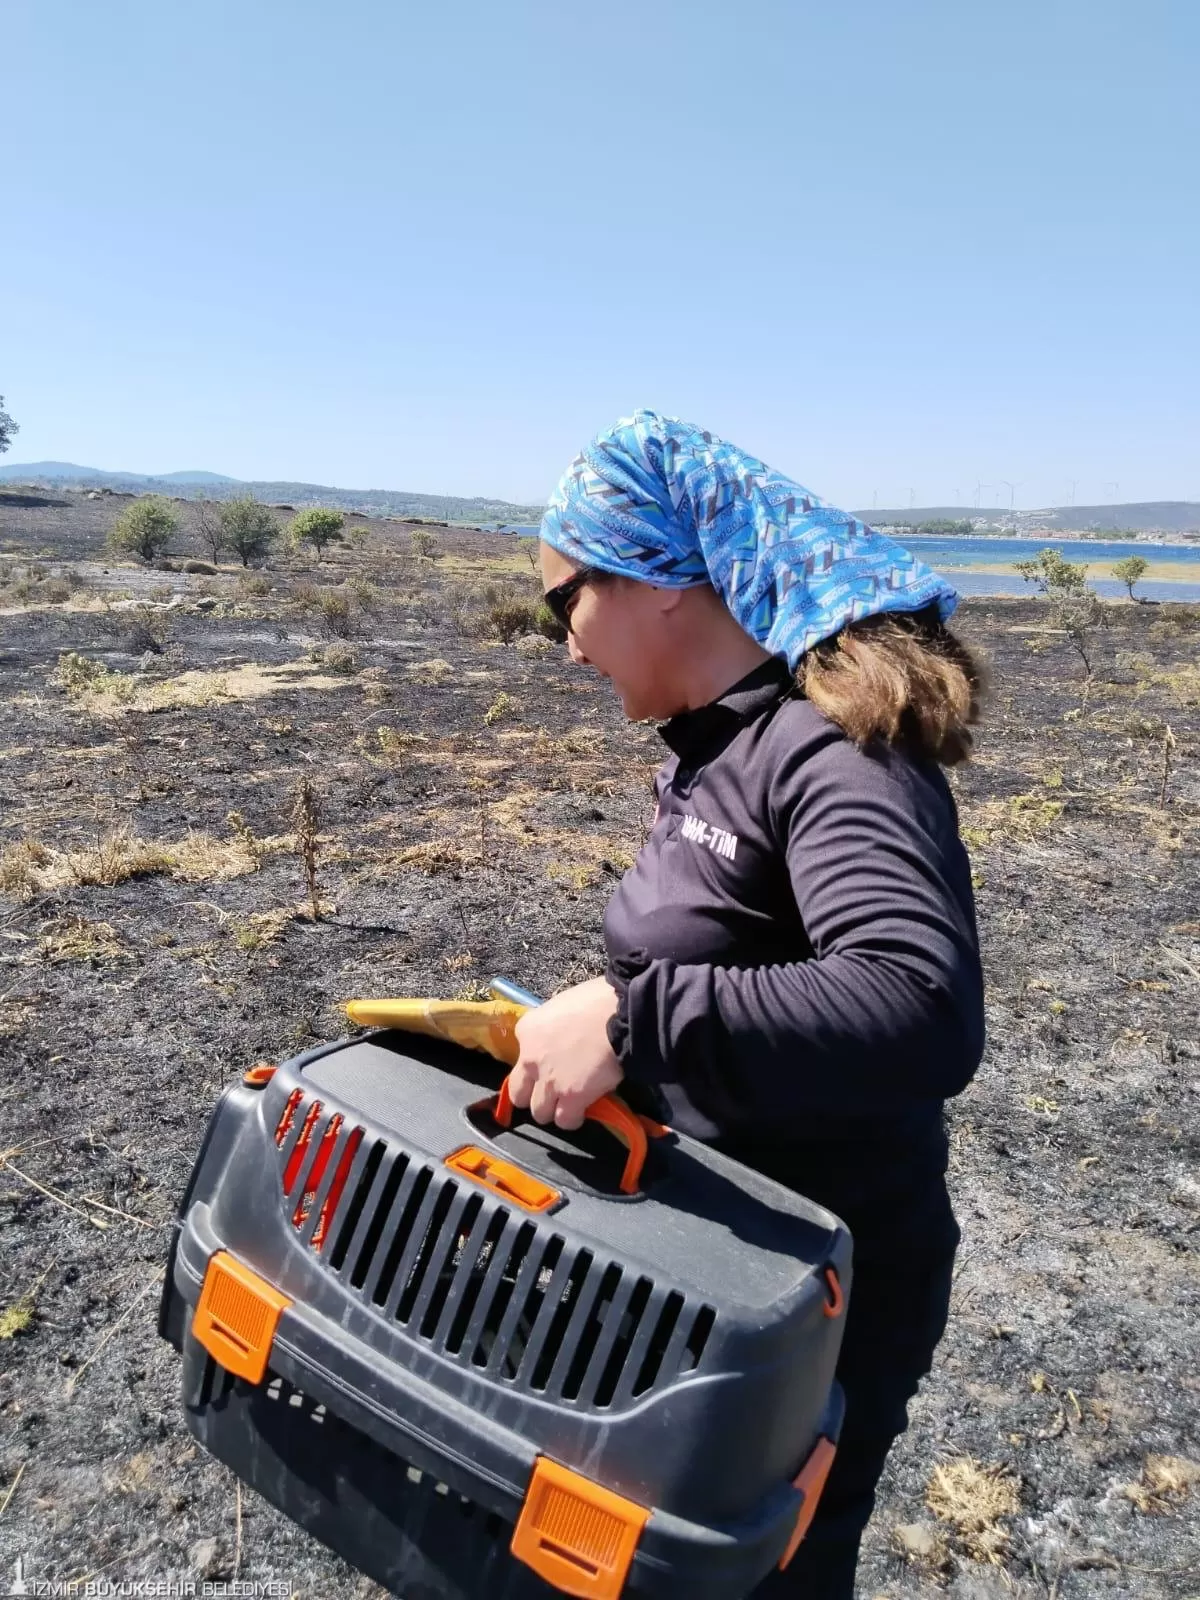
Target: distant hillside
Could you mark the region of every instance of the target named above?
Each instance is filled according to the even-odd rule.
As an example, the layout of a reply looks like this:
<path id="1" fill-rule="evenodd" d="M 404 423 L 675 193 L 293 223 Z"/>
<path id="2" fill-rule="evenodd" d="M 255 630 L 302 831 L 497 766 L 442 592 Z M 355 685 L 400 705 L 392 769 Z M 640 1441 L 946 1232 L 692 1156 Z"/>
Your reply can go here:
<path id="1" fill-rule="evenodd" d="M 474 523 L 529 524 L 539 522 L 544 506 L 513 503 L 486 497 L 459 497 L 380 489 L 359 490 L 291 481 L 242 481 L 198 469 L 154 476 L 89 468 L 66 462 L 0 464 L 0 482 L 19 482 L 51 487 L 67 484 L 84 489 L 95 487 L 130 493 L 160 492 L 190 499 L 225 499 L 240 495 L 295 506 L 322 504 L 374 514 Z M 873 526 L 912 526 L 931 521 L 971 521 L 978 533 L 1036 534 L 1040 530 L 1068 533 L 1167 533 L 1200 532 L 1200 502 L 1163 501 L 1112 505 L 1053 507 L 1033 511 L 953 506 L 859 510 L 853 514 Z"/>
<path id="2" fill-rule="evenodd" d="M 222 485 L 234 485 L 239 481 L 224 475 L 203 471 L 185 471 L 161 475 L 155 481 L 174 485 L 185 484 L 193 484 L 203 486 Z"/>
<path id="3" fill-rule="evenodd" d="M 78 489 L 99 488 L 126 493 L 158 492 L 188 499 L 226 499 L 245 494 L 262 501 L 299 506 L 319 504 L 373 514 L 475 523 L 531 523 L 540 520 L 544 506 L 517 504 L 486 497 L 458 497 L 389 490 L 355 490 L 291 481 L 242 481 L 199 470 L 154 476 L 89 468 L 69 463 L 43 462 L 26 464 L 16 463 L 0 466 L 0 481 L 52 487 L 68 484 Z"/>
<path id="4" fill-rule="evenodd" d="M 1056 507 L 1010 512 L 1005 509 L 966 507 L 878 508 L 854 511 L 854 515 L 873 526 L 916 526 L 924 522 L 970 520 L 979 534 L 1002 533 L 1019 536 L 1043 530 L 1070 533 L 1110 533 L 1114 531 L 1179 533 L 1200 531 L 1200 502 L 1163 501 L 1106 505 Z"/>
<path id="5" fill-rule="evenodd" d="M 166 486 L 195 485 L 199 486 L 236 485 L 237 479 L 205 471 L 184 471 L 155 476 L 135 473 L 97 469 L 66 462 L 45 461 L 36 463 L 0 465 L 0 481 L 51 483 L 78 483 L 84 486 Z"/>

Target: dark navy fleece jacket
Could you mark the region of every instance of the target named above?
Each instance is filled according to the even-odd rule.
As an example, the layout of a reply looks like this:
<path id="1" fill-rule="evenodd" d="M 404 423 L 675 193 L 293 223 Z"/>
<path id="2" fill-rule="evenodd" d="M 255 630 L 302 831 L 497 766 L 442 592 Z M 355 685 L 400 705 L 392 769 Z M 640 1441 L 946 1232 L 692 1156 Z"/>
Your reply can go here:
<path id="1" fill-rule="evenodd" d="M 832 1206 L 852 1226 L 860 1250 L 921 1228 L 935 1245 L 954 1229 L 941 1181 L 946 1162 L 942 1100 L 961 1091 L 976 1070 L 983 1048 L 983 989 L 970 870 L 951 793 L 940 767 L 891 748 L 861 750 L 793 688 L 785 662 L 772 657 L 711 705 L 675 717 L 659 730 L 673 752 L 656 777 L 658 814 L 646 842 L 609 901 L 604 924 L 610 979 L 621 997 L 610 1033 L 631 1087 L 644 1086 L 667 1121 Z"/>

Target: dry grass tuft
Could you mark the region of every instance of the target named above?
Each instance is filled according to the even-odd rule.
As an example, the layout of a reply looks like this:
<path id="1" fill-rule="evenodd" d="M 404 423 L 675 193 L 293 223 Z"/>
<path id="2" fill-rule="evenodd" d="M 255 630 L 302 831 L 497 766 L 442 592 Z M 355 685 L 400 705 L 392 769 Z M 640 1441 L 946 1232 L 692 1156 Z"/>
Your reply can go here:
<path id="1" fill-rule="evenodd" d="M 393 864 L 400 866 L 415 866 L 432 875 L 440 871 L 462 868 L 472 859 L 460 847 L 446 841 L 430 841 L 403 849 L 391 858 Z"/>
<path id="2" fill-rule="evenodd" d="M 260 913 L 253 913 L 230 922 L 230 929 L 235 942 L 240 949 L 250 951 L 276 944 L 289 924 L 295 920 L 298 913 L 296 907 L 283 907 Z"/>
<path id="3" fill-rule="evenodd" d="M 392 700 L 394 694 L 386 681 L 386 673 L 384 668 L 376 666 L 364 669 L 360 675 L 365 701 L 371 705 L 384 705 Z"/>
<path id="4" fill-rule="evenodd" d="M 422 661 L 409 663 L 407 669 L 418 681 L 439 684 L 454 673 L 454 668 L 450 662 L 442 658 L 428 658 Z"/>
<path id="5" fill-rule="evenodd" d="M 586 864 L 570 866 L 553 860 L 546 868 L 546 876 L 552 881 L 565 883 L 578 891 L 593 886 L 599 881 L 600 873 L 594 866 Z"/>
<path id="6" fill-rule="evenodd" d="M 1165 690 L 1169 698 L 1182 707 L 1200 706 L 1200 664 L 1185 663 L 1172 667 L 1159 668 L 1146 656 L 1132 656 L 1127 659 L 1129 670 L 1133 671 L 1138 680 L 1139 695 L 1149 688 L 1157 688 Z"/>
<path id="7" fill-rule="evenodd" d="M 31 901 L 42 886 L 41 874 L 53 859 L 52 852 L 38 840 L 26 838 L 8 846 L 0 854 L 0 891 L 11 895 L 23 903 Z"/>
<path id="8" fill-rule="evenodd" d="M 103 716 L 209 706 L 214 703 L 255 699 L 291 689 L 341 689 L 357 665 L 353 651 L 335 645 L 313 652 L 309 660 L 269 666 L 251 662 L 225 671 L 193 670 L 172 677 L 149 679 L 141 675 L 117 672 L 72 651 L 62 655 L 52 681 L 64 689 L 70 702 L 81 710 Z M 314 672 L 315 662 L 325 665 L 325 673 Z"/>
<path id="9" fill-rule="evenodd" d="M 974 804 L 963 803 L 961 834 L 969 849 L 978 849 L 995 842 L 1017 839 L 1032 843 L 1047 834 L 1061 818 L 1065 809 L 1065 802 L 1048 798 L 1036 790 L 1028 793 L 1011 796 L 1006 800 L 989 800 Z"/>
<path id="10" fill-rule="evenodd" d="M 126 823 L 99 835 L 94 845 L 81 851 L 64 853 L 48 864 L 43 888 L 57 888 L 65 884 L 113 886 L 132 878 L 166 872 L 172 868 L 172 858 L 159 846 L 148 842 L 133 834 Z"/>
<path id="11" fill-rule="evenodd" d="M 283 848 L 284 840 L 259 840 L 247 831 L 235 833 L 232 839 L 219 839 L 204 831 L 190 831 L 184 839 L 166 849 L 166 870 L 173 878 L 192 883 L 226 880 L 256 872 L 267 850 Z"/>
<path id="12" fill-rule="evenodd" d="M 35 1308 L 32 1298 L 24 1297 L 0 1313 L 0 1340 L 9 1340 L 28 1330 L 34 1320 Z"/>
<path id="13" fill-rule="evenodd" d="M 117 704 L 127 704 L 133 699 L 139 686 L 138 681 L 130 675 L 113 670 L 101 663 L 74 651 L 61 653 L 50 681 L 62 689 L 73 704 L 91 703 L 101 699 Z"/>
<path id="14" fill-rule="evenodd" d="M 935 1516 L 952 1526 L 965 1551 L 973 1560 L 999 1565 L 1007 1548 L 1009 1533 L 999 1525 L 1002 1518 L 1014 1515 L 1020 1510 L 1019 1484 L 1006 1465 L 980 1462 L 971 1457 L 961 1457 L 935 1467 L 926 1492 L 926 1503 Z"/>
<path id="15" fill-rule="evenodd" d="M 116 932 L 110 924 L 91 920 L 79 915 L 68 915 L 46 924 L 39 940 L 39 951 L 43 958 L 52 963 L 71 961 L 97 962 L 118 959 L 124 952 Z"/>
<path id="16" fill-rule="evenodd" d="M 1146 1514 L 1168 1514 L 1188 1498 L 1193 1485 L 1200 1481 L 1200 1464 L 1185 1458 L 1148 1453 L 1144 1461 L 1141 1479 L 1136 1483 L 1125 1486 L 1123 1492 L 1139 1510 Z"/>
<path id="17" fill-rule="evenodd" d="M 58 851 L 29 838 L 9 847 L 0 857 L 0 888 L 26 904 L 38 893 L 51 893 L 69 886 L 113 886 L 137 877 L 165 873 L 183 882 L 205 882 L 233 878 L 257 871 L 264 856 L 293 846 L 289 835 L 258 839 L 234 812 L 230 814 L 235 836 L 220 840 L 205 832 L 192 831 L 181 841 L 164 845 L 142 839 L 124 823 L 100 833 L 93 845 L 77 850 Z"/>
<path id="18" fill-rule="evenodd" d="M 376 738 L 381 754 L 388 757 L 400 755 L 412 749 L 415 745 L 428 743 L 428 736 L 422 733 L 399 731 L 387 725 L 382 725 L 376 729 Z"/>
<path id="19" fill-rule="evenodd" d="M 359 668 L 359 660 L 357 652 L 352 645 L 342 643 L 333 643 L 326 646 L 313 648 L 309 653 L 309 658 L 315 663 L 323 665 L 327 671 L 349 676 L 355 674 Z"/>
<path id="20" fill-rule="evenodd" d="M 501 692 L 493 702 L 485 714 L 483 719 L 485 724 L 490 726 L 502 718 L 514 714 L 519 708 L 519 702 L 506 692 Z"/>

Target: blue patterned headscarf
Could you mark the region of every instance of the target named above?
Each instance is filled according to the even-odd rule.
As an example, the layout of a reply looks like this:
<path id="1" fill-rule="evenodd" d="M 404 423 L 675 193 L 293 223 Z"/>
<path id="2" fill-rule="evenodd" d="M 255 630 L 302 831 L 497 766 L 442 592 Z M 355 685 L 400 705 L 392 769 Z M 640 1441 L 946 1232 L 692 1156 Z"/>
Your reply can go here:
<path id="1" fill-rule="evenodd" d="M 785 656 L 793 671 L 806 651 L 852 621 L 883 612 L 912 612 L 935 602 L 944 622 L 959 601 L 954 588 L 907 550 L 731 444 L 692 425 L 643 409 L 598 436 L 568 468 L 550 501 L 540 528 L 540 538 L 575 562 L 667 588 L 712 584 L 742 628 L 773 655 Z"/>

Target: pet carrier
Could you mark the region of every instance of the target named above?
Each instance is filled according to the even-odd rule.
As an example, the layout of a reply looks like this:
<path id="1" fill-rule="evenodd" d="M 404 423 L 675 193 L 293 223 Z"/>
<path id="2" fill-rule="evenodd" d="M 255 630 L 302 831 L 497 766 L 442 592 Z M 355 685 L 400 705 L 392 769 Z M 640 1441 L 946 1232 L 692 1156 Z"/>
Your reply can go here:
<path id="1" fill-rule="evenodd" d="M 255 1067 L 216 1106 L 176 1218 L 159 1327 L 182 1354 L 186 1422 L 197 1439 L 241 1478 L 348 1561 L 406 1600 L 517 1600 L 559 1592 L 601 1600 L 627 1594 L 722 1600 L 743 1595 L 793 1552 L 810 1521 L 837 1443 L 841 1401 L 834 1377 L 850 1277 L 850 1235 L 834 1215 L 700 1143 L 647 1121 L 614 1096 L 597 1103 L 581 1131 L 567 1134 L 512 1112 L 503 1073 L 516 1060 L 515 1021 L 534 998 L 497 979 L 492 1003 L 351 1002 L 350 1017 L 380 1030 L 317 1047 L 277 1067 Z"/>

